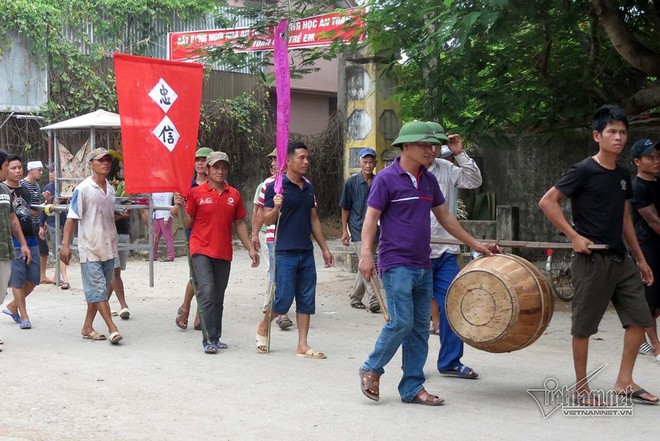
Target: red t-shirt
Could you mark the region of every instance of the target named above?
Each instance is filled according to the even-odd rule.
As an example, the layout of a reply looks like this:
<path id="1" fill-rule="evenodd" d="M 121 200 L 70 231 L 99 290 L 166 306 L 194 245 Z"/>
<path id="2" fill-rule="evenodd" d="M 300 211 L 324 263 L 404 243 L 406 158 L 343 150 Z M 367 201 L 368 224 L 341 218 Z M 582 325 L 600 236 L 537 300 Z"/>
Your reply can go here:
<path id="1" fill-rule="evenodd" d="M 208 182 L 190 190 L 186 205 L 186 211 L 193 219 L 192 228 L 189 245 L 190 255 L 201 254 L 209 257 L 232 261 L 232 225 L 234 221 L 242 219 L 247 216 L 238 190 L 226 184 L 224 190 L 219 194 L 217 190 L 209 186 Z"/>

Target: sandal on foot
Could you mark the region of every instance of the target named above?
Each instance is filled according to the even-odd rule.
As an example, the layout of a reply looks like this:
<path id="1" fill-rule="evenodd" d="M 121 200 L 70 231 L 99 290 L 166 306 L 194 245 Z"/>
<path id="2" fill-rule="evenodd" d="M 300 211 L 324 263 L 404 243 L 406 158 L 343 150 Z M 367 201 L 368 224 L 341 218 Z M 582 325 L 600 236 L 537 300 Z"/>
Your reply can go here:
<path id="1" fill-rule="evenodd" d="M 285 330 L 292 326 L 293 324 L 290 318 L 286 317 L 278 317 L 276 320 L 276 324 L 278 325 L 281 330 Z"/>
<path id="2" fill-rule="evenodd" d="M 361 302 L 353 302 L 355 303 L 351 303 L 351 307 L 355 309 L 366 309 L 366 305 L 365 305 Z"/>
<path id="3" fill-rule="evenodd" d="M 63 282 L 61 285 L 61 289 L 64 290 L 68 290 L 70 288 L 70 284 L 67 282 Z"/>
<path id="4" fill-rule="evenodd" d="M 21 318 L 19 314 L 17 313 L 13 313 L 9 310 L 8 309 L 4 309 L 2 312 L 5 314 L 10 316 L 16 323 L 20 324 L 21 322 Z"/>
<path id="5" fill-rule="evenodd" d="M 407 401 L 401 400 L 407 403 L 424 405 L 429 406 L 438 406 L 443 405 L 445 400 L 429 393 L 422 388 L 415 397 L 411 401 Z M 422 398 L 422 394 L 426 394 L 426 398 Z"/>
<path id="6" fill-rule="evenodd" d="M 267 336 L 264 336 L 257 333 L 256 336 L 256 348 L 258 353 L 262 354 L 266 354 L 267 352 Z"/>
<path id="7" fill-rule="evenodd" d="M 106 340 L 106 336 L 102 334 L 98 334 L 97 331 L 94 330 L 87 334 L 83 334 L 82 337 L 84 339 L 96 341 L 99 341 Z"/>
<path id="8" fill-rule="evenodd" d="M 650 394 L 649 392 L 642 388 L 635 391 L 623 392 L 619 392 L 618 395 L 622 396 L 636 404 L 657 405 L 660 401 L 657 397 L 656 400 L 652 400 L 641 396 L 645 394 Z"/>
<path id="9" fill-rule="evenodd" d="M 438 335 L 440 334 L 439 329 L 439 323 L 434 325 L 432 322 L 430 326 L 429 333 L 431 335 Z"/>
<path id="10" fill-rule="evenodd" d="M 209 344 L 204 345 L 204 352 L 207 354 L 216 354 L 218 350 L 218 347 L 213 343 Z"/>
<path id="11" fill-rule="evenodd" d="M 452 377 L 468 379 L 478 379 L 478 374 L 473 370 L 469 366 L 461 365 L 454 368 L 446 370 L 439 370 L 439 373 L 443 375 Z"/>
<path id="12" fill-rule="evenodd" d="M 651 345 L 647 342 L 644 342 L 640 347 L 638 352 L 640 353 L 638 354 L 645 355 L 651 354 L 653 353 L 653 349 Z"/>
<path id="13" fill-rule="evenodd" d="M 189 311 L 184 310 L 181 306 L 177 311 L 177 316 L 176 314 L 175 322 L 176 326 L 183 330 L 187 329 L 188 325 L 188 323 Z"/>
<path id="14" fill-rule="evenodd" d="M 114 344 L 118 344 L 123 338 L 120 333 L 116 331 L 110 334 L 109 339 L 110 343 L 114 345 Z"/>
<path id="15" fill-rule="evenodd" d="M 222 342 L 219 339 L 216 344 L 217 349 L 228 349 L 229 347 L 226 343 Z"/>
<path id="16" fill-rule="evenodd" d="M 302 358 L 317 359 L 326 359 L 327 357 L 324 353 L 315 351 L 314 350 L 310 348 L 304 354 L 298 353 L 297 356 Z"/>
<path id="17" fill-rule="evenodd" d="M 119 313 L 119 317 L 124 320 L 126 320 L 130 318 L 130 310 L 127 308 L 122 308 Z"/>
<path id="18" fill-rule="evenodd" d="M 27 321 L 21 321 L 19 326 L 20 328 L 25 330 L 32 329 L 32 326 L 30 321 L 26 320 Z"/>
<path id="19" fill-rule="evenodd" d="M 366 371 L 362 368 L 359 369 L 359 374 L 361 381 L 361 390 L 364 395 L 368 398 L 375 401 L 379 401 L 379 380 L 381 375 L 373 371 Z"/>

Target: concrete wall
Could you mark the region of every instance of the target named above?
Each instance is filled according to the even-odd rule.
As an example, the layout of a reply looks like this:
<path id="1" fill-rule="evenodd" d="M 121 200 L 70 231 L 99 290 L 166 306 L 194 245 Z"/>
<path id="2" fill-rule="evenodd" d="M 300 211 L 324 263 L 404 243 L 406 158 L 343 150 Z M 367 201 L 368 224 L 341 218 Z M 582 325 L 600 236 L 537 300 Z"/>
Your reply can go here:
<path id="1" fill-rule="evenodd" d="M 322 94 L 291 91 L 291 107 L 290 132 L 297 133 L 304 135 L 314 135 L 323 132 L 328 124 L 330 113 L 330 99 L 334 100 L 336 96 L 331 96 Z M 275 92 L 272 90 L 270 103 L 275 113 L 277 107 Z"/>
<path id="2" fill-rule="evenodd" d="M 497 205 L 511 205 L 519 207 L 520 225 L 520 240 L 541 241 L 557 241 L 557 231 L 545 217 L 538 206 L 538 202 L 545 192 L 551 187 L 570 165 L 596 153 L 597 145 L 592 140 L 591 131 L 585 128 L 562 131 L 551 135 L 538 134 L 482 138 L 478 140 L 477 156 L 481 156 L 482 172 L 484 180 L 482 191 L 491 191 L 496 193 Z M 660 126 L 633 126 L 629 130 L 628 142 L 619 162 L 626 165 L 631 164 L 629 154 L 632 143 L 641 138 L 660 139 Z M 564 209 L 570 213 L 567 202 Z"/>

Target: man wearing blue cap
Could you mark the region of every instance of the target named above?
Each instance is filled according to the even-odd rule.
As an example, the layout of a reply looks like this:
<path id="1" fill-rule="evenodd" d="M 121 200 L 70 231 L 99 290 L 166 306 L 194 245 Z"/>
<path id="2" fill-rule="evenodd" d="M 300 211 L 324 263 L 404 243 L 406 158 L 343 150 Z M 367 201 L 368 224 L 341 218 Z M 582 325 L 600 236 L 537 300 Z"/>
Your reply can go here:
<path id="1" fill-rule="evenodd" d="M 660 250 L 660 183 L 656 176 L 660 171 L 660 142 L 655 142 L 649 139 L 642 139 L 633 144 L 631 151 L 632 160 L 637 168 L 637 175 L 632 181 L 633 196 L 632 201 L 633 211 L 633 221 L 638 241 L 647 262 L 654 274 L 654 284 L 645 287 L 647 301 L 653 320 L 653 325 L 645 330 L 651 344 L 649 349 L 647 342 L 642 345 L 647 347 L 648 352 L 652 353 L 656 362 L 660 362 L 660 343 L 658 339 L 656 322 L 660 312 Z"/>
<path id="2" fill-rule="evenodd" d="M 367 206 L 367 200 L 374 175 L 373 171 L 376 164 L 376 151 L 370 148 L 364 148 L 359 151 L 359 165 L 361 172 L 354 175 L 346 180 L 339 204 L 341 208 L 342 234 L 342 242 L 344 246 L 349 246 L 349 240 L 353 242 L 356 252 L 359 256 L 361 248 L 361 237 L 362 227 Z M 365 282 L 364 277 L 358 272 L 356 278 L 354 289 L 350 296 L 350 304 L 353 308 L 360 309 L 366 308 L 362 301 L 365 291 L 368 292 L 369 310 L 374 313 L 381 311 L 371 284 Z"/>

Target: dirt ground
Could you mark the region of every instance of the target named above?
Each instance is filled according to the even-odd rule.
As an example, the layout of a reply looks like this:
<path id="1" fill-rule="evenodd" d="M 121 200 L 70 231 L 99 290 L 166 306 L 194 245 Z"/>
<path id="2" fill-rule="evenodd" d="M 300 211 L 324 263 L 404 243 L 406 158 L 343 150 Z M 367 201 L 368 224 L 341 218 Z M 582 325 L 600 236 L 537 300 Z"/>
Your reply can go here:
<path id="1" fill-rule="evenodd" d="M 383 323 L 382 316 L 350 308 L 347 297 L 355 276 L 342 262 L 326 270 L 318 253 L 317 313 L 313 318 L 309 341 L 313 348 L 328 353 L 328 360 L 309 360 L 295 357 L 296 331 L 273 330 L 272 353 L 264 356 L 255 352 L 254 336 L 265 286 L 265 269 L 250 269 L 245 251 L 237 248 L 226 298 L 223 340 L 231 347 L 214 356 L 202 353 L 201 334 L 190 329 L 183 331 L 174 326 L 174 316 L 182 297 L 187 275 L 186 258 L 155 263 L 155 288 L 148 287 L 148 261 L 131 261 L 123 275 L 132 316 L 128 321 L 117 320 L 124 339 L 119 346 L 82 340 L 79 333 L 85 309 L 78 265 L 70 267 L 71 290 L 65 291 L 51 285 L 38 287 L 27 302 L 34 329 L 21 331 L 8 316 L 0 315 L 0 337 L 6 342 L 0 357 L 2 388 L 0 403 L 0 440 L 251 440 L 271 438 L 298 440 L 381 440 L 432 439 L 546 440 L 591 438 L 620 439 L 633 433 L 640 437 L 652 436 L 660 407 L 635 405 L 632 417 L 566 417 L 559 412 L 545 419 L 527 389 L 542 388 L 547 378 L 555 378 L 561 385 L 573 383 L 569 330 L 570 318 L 567 304 L 559 304 L 554 317 L 544 336 L 530 347 L 510 354 L 493 354 L 466 347 L 463 361 L 481 374 L 477 381 L 441 377 L 434 368 L 440 341 L 432 336 L 426 370 L 428 390 L 447 399 L 445 407 L 432 408 L 401 403 L 396 389 L 400 376 L 400 354 L 395 356 L 381 380 L 381 402 L 371 402 L 360 393 L 357 370 L 371 350 Z M 622 343 L 622 331 L 614 312 L 609 311 L 591 345 L 590 370 L 607 362 L 607 367 L 591 382 L 594 388 L 609 389 L 615 380 Z M 660 367 L 649 356 L 639 358 L 635 373 L 638 384 L 660 394 Z M 336 256 L 344 257 L 345 250 L 337 240 L 330 244 Z M 104 324 L 97 318 L 96 329 L 107 334 Z"/>

